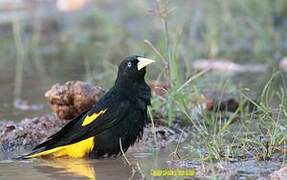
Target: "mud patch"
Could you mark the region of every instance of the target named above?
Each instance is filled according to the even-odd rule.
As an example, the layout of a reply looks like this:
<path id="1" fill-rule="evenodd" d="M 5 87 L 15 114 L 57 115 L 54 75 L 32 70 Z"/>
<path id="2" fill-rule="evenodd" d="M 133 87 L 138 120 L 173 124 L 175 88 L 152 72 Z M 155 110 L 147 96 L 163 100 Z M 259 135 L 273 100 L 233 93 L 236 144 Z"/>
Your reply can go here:
<path id="1" fill-rule="evenodd" d="M 199 163 L 201 162 L 193 161 L 182 161 L 184 160 L 174 162 L 170 164 L 171 167 L 184 168 L 189 168 L 196 169 L 197 173 L 196 177 L 200 179 L 210 179 L 215 177 L 219 179 L 259 179 L 261 178 L 266 179 L 270 179 L 270 174 L 281 167 L 282 163 L 280 160 L 259 161 L 252 159 L 245 159 L 247 160 L 242 160 L 234 162 L 228 162 L 228 161 L 212 163 L 204 164 Z"/>
<path id="2" fill-rule="evenodd" d="M 1 122 L 0 127 L 0 149 L 4 157 L 0 159 L 5 159 L 10 156 L 16 154 L 22 153 L 32 149 L 32 147 L 39 143 L 60 129 L 66 122 L 62 121 L 53 114 L 49 114 L 41 117 L 37 117 L 30 119 L 25 119 L 18 123 L 11 121 L 5 121 Z"/>

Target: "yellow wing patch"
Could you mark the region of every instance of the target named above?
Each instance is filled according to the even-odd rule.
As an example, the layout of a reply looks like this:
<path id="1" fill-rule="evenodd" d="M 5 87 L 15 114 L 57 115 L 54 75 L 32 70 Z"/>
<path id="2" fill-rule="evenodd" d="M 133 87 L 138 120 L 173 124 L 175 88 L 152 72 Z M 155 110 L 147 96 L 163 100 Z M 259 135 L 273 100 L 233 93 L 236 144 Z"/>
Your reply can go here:
<path id="1" fill-rule="evenodd" d="M 92 150 L 94 146 L 94 137 L 90 137 L 90 138 L 83 140 L 73 144 L 58 147 L 48 150 L 32 155 L 28 156 L 28 158 L 33 158 L 42 156 L 46 156 L 51 154 L 55 157 L 59 157 L 66 156 L 76 158 L 82 158 L 88 155 Z"/>
<path id="2" fill-rule="evenodd" d="M 91 123 L 95 120 L 98 118 L 96 117 L 98 117 L 106 112 L 107 109 L 103 110 L 101 110 L 101 111 L 97 113 L 93 113 L 92 115 L 87 115 L 84 120 L 82 124 L 82 126 L 85 126 Z"/>

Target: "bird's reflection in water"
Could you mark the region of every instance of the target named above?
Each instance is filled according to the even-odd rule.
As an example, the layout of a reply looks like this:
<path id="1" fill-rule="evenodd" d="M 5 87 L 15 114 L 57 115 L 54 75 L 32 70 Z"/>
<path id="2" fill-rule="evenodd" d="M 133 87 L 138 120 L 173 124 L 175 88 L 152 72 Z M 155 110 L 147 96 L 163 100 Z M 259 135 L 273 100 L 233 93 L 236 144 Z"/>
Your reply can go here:
<path id="1" fill-rule="evenodd" d="M 82 177 L 88 179 L 96 179 L 96 173 L 95 169 L 92 164 L 89 160 L 81 159 L 80 159 L 79 159 L 57 158 L 59 159 L 47 160 L 40 160 L 40 165 L 36 167 L 40 172 L 49 174 L 49 176 L 50 176 L 57 179 L 61 179 L 68 176 L 71 177 Z"/>
<path id="2" fill-rule="evenodd" d="M 60 159 L 46 160 L 40 160 L 39 165 L 34 167 L 38 171 L 45 174 L 50 177 L 54 179 L 82 179 L 80 178 L 87 179 L 129 179 L 131 175 L 131 168 L 124 163 L 121 159 L 100 159 L 90 160 L 82 159 L 78 159 L 58 158 Z"/>

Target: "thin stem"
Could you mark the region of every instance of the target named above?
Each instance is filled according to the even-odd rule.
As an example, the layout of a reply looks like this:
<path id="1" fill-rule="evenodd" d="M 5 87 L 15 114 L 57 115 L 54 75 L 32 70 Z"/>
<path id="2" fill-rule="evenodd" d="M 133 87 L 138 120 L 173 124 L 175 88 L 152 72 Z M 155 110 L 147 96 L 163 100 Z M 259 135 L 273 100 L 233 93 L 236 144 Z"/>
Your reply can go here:
<path id="1" fill-rule="evenodd" d="M 164 63 L 165 65 L 167 62 L 167 61 L 163 56 L 154 46 L 149 40 L 144 40 L 144 44 L 145 44 L 152 49 L 155 53 L 155 55 L 156 53 L 158 57 L 159 55 L 159 57 Z"/>
<path id="2" fill-rule="evenodd" d="M 151 111 L 149 107 L 148 108 L 148 113 L 150 117 L 152 125 L 152 134 L 153 132 L 154 141 L 157 147 L 158 147 L 158 143 L 155 130 L 154 119 Z"/>
<path id="3" fill-rule="evenodd" d="M 119 138 L 119 143 L 121 152 L 125 160 L 130 167 L 131 165 L 131 164 L 129 160 L 127 158 L 124 151 L 123 151 L 121 138 Z"/>
<path id="4" fill-rule="evenodd" d="M 191 77 L 183 84 L 175 91 L 179 92 L 180 91 L 192 81 L 196 79 L 204 74 L 210 70 L 208 69 L 203 71 L 202 71 L 195 75 Z"/>
<path id="5" fill-rule="evenodd" d="M 21 30 L 20 21 L 18 16 L 16 16 L 13 20 L 13 25 L 12 23 L 13 28 L 13 32 L 14 42 L 16 47 L 17 55 L 16 67 L 15 71 L 14 90 L 14 100 L 20 98 L 22 89 L 22 83 L 23 69 L 25 57 L 25 52 L 23 43 L 21 37 Z"/>
<path id="6" fill-rule="evenodd" d="M 39 4 L 36 4 L 34 17 L 33 26 L 33 34 L 31 42 L 31 48 L 34 63 L 35 63 L 37 70 L 39 74 L 42 78 L 45 78 L 46 76 L 46 74 L 44 66 L 41 60 L 42 57 L 41 56 L 37 51 L 37 49 L 39 46 L 41 32 L 40 28 L 41 28 L 42 21 L 40 15 L 41 12 L 40 11 Z"/>

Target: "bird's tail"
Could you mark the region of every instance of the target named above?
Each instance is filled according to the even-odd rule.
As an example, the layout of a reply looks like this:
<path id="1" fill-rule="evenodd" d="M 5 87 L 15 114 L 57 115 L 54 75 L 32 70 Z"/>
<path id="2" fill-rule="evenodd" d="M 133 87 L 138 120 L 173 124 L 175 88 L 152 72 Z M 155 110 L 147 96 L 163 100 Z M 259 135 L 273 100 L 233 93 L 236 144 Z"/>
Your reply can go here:
<path id="1" fill-rule="evenodd" d="M 26 155 L 21 156 L 17 159 L 27 159 L 40 157 L 45 156 L 53 155 L 53 157 L 58 157 L 67 156 L 75 158 L 81 158 L 87 156 L 92 150 L 94 146 L 94 137 L 91 137 L 73 144 L 59 146 L 48 149 L 45 147 L 37 149 L 37 148 L 33 151 L 30 153 Z"/>
<path id="2" fill-rule="evenodd" d="M 88 110 L 72 120 L 67 124 L 59 131 L 51 136 L 45 141 L 34 148 L 31 153 L 20 156 L 14 159 L 27 159 L 36 158 L 44 156 L 48 156 L 52 155 L 55 157 L 65 156 L 78 157 L 82 157 L 86 155 L 94 146 L 94 137 L 90 137 L 74 143 L 69 143 L 72 141 L 69 136 L 65 136 L 73 127 L 85 114 Z"/>
<path id="3" fill-rule="evenodd" d="M 25 160 L 30 159 L 33 157 L 30 157 L 34 155 L 38 153 L 35 151 L 33 151 L 27 154 L 23 154 L 16 157 L 11 158 L 14 160 Z"/>
<path id="4" fill-rule="evenodd" d="M 17 157 L 16 157 L 12 159 L 19 160 L 25 160 L 33 158 L 36 158 L 42 156 L 46 156 L 51 154 L 57 151 L 59 151 L 59 150 L 55 148 L 53 149 L 47 150 L 41 149 L 43 150 L 39 149 L 41 150 L 38 149 L 31 152 L 27 154 L 21 155 Z"/>

